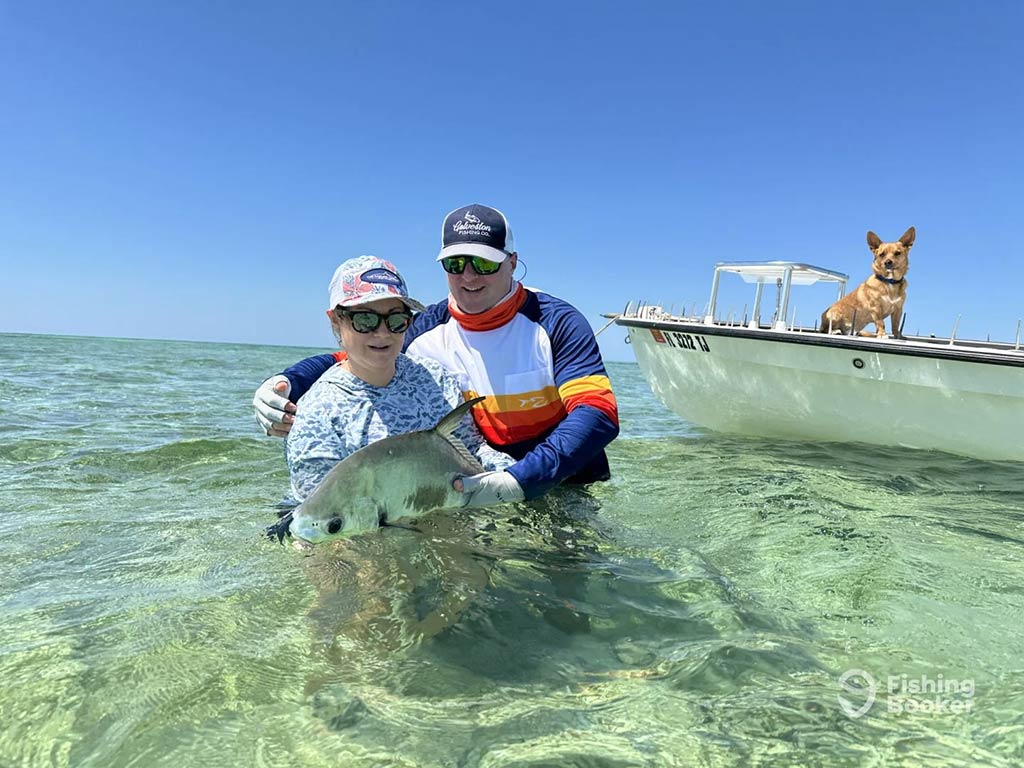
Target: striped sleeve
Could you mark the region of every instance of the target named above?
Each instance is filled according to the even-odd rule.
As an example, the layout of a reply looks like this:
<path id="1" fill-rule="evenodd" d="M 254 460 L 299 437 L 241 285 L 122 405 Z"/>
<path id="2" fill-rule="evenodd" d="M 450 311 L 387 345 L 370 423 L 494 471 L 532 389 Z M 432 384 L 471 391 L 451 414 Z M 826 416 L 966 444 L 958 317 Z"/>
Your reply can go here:
<path id="1" fill-rule="evenodd" d="M 618 420 L 617 405 L 608 377 L 604 375 L 591 375 L 570 380 L 559 386 L 558 391 L 567 412 L 571 412 L 580 406 L 587 405 L 597 409 L 605 414 L 617 424 Z"/>
<path id="2" fill-rule="evenodd" d="M 567 303 L 551 301 L 550 322 L 542 322 L 551 338 L 554 379 L 566 410 L 569 414 L 581 406 L 589 406 L 601 412 L 617 426 L 618 422 L 617 404 L 592 329 L 580 312 Z"/>
<path id="3" fill-rule="evenodd" d="M 592 329 L 580 312 L 564 301 L 541 294 L 539 322 L 547 333 L 551 344 L 553 372 L 559 396 L 567 414 L 546 438 L 509 470 L 521 485 L 527 498 L 536 498 L 564 480 L 585 471 L 591 463 L 604 463 L 603 450 L 619 433 L 617 404 Z"/>

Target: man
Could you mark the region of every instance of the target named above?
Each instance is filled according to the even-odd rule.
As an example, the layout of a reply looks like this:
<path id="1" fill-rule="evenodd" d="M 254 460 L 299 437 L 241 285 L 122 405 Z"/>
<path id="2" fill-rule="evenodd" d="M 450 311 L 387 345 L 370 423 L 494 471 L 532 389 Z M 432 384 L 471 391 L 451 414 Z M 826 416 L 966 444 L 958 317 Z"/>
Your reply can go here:
<path id="1" fill-rule="evenodd" d="M 501 502 L 537 498 L 561 482 L 582 483 L 609 479 L 610 473 L 604 449 L 619 433 L 617 406 L 592 329 L 579 311 L 561 299 L 525 288 L 512 277 L 518 262 L 510 226 L 503 212 L 475 203 L 454 210 L 445 217 L 442 229 L 442 248 L 437 258 L 446 272 L 450 294 L 447 301 L 434 304 L 416 317 L 406 335 L 404 352 L 436 360 L 458 377 L 465 398 L 485 397 L 473 410 L 474 419 L 489 445 L 518 459 L 508 470 L 481 473 L 455 482 L 467 495 L 467 506 L 487 506 Z M 283 436 L 290 428 L 294 404 L 343 352 L 309 357 L 262 384 L 254 398 L 257 418 L 268 434 Z"/>

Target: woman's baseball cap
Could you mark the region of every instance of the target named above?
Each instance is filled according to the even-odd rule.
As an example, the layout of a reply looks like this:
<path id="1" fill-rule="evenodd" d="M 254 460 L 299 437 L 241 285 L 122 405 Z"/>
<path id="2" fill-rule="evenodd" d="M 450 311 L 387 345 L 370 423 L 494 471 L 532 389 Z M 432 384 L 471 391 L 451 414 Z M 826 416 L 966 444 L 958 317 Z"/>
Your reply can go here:
<path id="1" fill-rule="evenodd" d="M 329 294 L 330 308 L 355 306 L 387 298 L 400 298 L 413 312 L 421 312 L 426 308 L 423 304 L 409 296 L 406 284 L 395 266 L 389 261 L 368 255 L 363 255 L 346 261 L 337 268 L 329 284 Z"/>

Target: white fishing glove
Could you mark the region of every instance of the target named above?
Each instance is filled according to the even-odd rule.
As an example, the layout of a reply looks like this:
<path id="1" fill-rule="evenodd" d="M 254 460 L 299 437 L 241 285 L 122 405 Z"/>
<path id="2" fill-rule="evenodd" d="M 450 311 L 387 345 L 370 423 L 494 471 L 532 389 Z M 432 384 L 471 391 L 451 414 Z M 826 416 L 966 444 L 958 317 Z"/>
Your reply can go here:
<path id="1" fill-rule="evenodd" d="M 515 478 L 509 473 L 505 471 L 492 471 L 456 479 L 453 484 L 457 491 L 460 480 L 464 497 L 464 506 L 477 508 L 492 506 L 498 504 L 525 500 L 523 490 Z"/>
<path id="2" fill-rule="evenodd" d="M 257 421 L 266 434 L 270 436 L 285 437 L 291 428 L 296 408 L 288 399 L 291 388 L 291 382 L 283 375 L 276 375 L 263 382 L 256 391 L 253 400 L 253 404 Z"/>

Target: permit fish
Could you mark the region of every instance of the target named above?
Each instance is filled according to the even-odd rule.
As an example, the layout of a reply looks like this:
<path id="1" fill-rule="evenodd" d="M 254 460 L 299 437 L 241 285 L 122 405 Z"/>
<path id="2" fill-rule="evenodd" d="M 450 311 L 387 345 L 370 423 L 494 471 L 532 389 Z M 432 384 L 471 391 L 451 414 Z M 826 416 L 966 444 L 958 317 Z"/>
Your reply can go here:
<path id="1" fill-rule="evenodd" d="M 390 436 L 357 450 L 333 467 L 306 500 L 292 511 L 283 513 L 277 524 L 266 529 L 268 536 L 281 542 L 287 534 L 312 543 L 343 537 L 389 525 L 404 517 L 416 517 L 437 509 L 462 507 L 463 494 L 451 488 L 455 477 L 480 473 L 485 469 L 453 433 L 472 406 L 485 398 L 479 397 L 460 404 L 430 429 Z"/>

